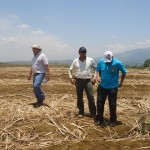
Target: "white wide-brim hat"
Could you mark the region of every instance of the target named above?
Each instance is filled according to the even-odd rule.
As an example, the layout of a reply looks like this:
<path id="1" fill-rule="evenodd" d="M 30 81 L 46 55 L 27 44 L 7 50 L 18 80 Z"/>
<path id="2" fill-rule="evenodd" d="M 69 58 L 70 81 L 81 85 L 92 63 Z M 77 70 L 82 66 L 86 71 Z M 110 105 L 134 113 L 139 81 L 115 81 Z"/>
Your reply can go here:
<path id="1" fill-rule="evenodd" d="M 42 48 L 38 45 L 34 44 L 31 48 L 36 48 L 40 50 L 42 50 Z"/>

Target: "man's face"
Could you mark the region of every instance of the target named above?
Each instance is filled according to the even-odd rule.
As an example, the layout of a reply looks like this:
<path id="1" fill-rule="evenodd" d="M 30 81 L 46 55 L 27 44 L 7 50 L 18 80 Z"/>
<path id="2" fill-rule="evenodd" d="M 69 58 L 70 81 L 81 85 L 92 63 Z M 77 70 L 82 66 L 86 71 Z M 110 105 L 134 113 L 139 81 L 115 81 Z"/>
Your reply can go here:
<path id="1" fill-rule="evenodd" d="M 79 53 L 80 57 L 85 57 L 86 55 L 86 51 L 80 51 Z"/>
<path id="2" fill-rule="evenodd" d="M 40 49 L 36 48 L 32 48 L 34 55 L 35 55 L 40 52 Z"/>
<path id="3" fill-rule="evenodd" d="M 105 60 L 107 64 L 110 64 L 113 58 L 110 54 L 108 54 L 105 56 Z"/>

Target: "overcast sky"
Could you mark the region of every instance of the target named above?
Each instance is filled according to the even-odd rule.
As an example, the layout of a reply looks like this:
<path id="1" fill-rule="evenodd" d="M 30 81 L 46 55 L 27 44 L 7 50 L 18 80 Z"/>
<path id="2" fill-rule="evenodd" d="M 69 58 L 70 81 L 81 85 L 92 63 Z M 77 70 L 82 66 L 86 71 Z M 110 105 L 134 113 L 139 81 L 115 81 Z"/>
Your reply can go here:
<path id="1" fill-rule="evenodd" d="M 48 56 L 49 60 L 64 59 L 73 59 L 78 57 L 78 51 L 79 47 L 84 46 L 87 48 L 88 53 L 87 55 L 94 58 L 100 57 L 106 50 L 110 50 L 116 53 L 118 53 L 138 48 L 150 47 L 150 0 L 0 0 L 0 62 L 11 61 L 27 61 L 32 59 L 33 55 L 31 47 L 34 44 L 38 44 L 43 48 L 43 52 Z"/>

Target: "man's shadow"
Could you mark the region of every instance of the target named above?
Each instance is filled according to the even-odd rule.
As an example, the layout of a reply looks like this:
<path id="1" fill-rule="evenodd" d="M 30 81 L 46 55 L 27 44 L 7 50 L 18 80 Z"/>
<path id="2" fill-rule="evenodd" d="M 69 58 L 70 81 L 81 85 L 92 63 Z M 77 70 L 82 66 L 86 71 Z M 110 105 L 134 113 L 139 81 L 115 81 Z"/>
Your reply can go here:
<path id="1" fill-rule="evenodd" d="M 30 105 L 31 105 L 35 108 L 42 107 L 43 106 L 50 107 L 48 104 L 44 103 L 42 105 L 38 105 L 38 103 L 36 102 L 32 103 L 27 104 Z"/>

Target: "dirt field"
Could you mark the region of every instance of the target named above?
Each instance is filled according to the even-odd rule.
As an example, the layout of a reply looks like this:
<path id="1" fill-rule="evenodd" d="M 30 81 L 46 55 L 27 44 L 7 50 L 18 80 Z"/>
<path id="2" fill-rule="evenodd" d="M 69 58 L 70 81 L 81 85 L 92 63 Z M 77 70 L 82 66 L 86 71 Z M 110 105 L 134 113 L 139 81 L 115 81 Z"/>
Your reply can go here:
<path id="1" fill-rule="evenodd" d="M 27 77 L 30 66 L 15 66 L 1 65 L 0 68 L 0 131 L 0 149 L 3 150 L 43 150 L 119 150 L 128 150 L 132 149 L 141 150 L 150 149 L 150 125 L 145 125 L 144 121 L 150 120 L 150 70 L 137 70 L 129 69 L 128 73 L 122 88 L 119 89 L 118 98 L 118 104 L 117 111 L 118 119 L 123 124 L 113 127 L 108 126 L 104 128 L 94 125 L 94 122 L 89 113 L 86 96 L 84 96 L 85 107 L 86 115 L 82 118 L 78 118 L 76 115 L 77 110 L 76 103 L 75 87 L 70 84 L 68 77 L 68 68 L 60 66 L 50 66 L 51 75 L 51 79 L 49 82 L 41 84 L 46 95 L 45 105 L 39 108 L 34 108 L 32 104 L 36 101 L 33 92 L 32 81 L 28 81 Z M 105 116 L 106 120 L 109 119 L 108 103 L 105 104 Z M 97 85 L 94 86 L 95 99 L 96 101 L 96 89 Z"/>

